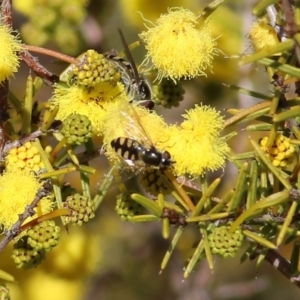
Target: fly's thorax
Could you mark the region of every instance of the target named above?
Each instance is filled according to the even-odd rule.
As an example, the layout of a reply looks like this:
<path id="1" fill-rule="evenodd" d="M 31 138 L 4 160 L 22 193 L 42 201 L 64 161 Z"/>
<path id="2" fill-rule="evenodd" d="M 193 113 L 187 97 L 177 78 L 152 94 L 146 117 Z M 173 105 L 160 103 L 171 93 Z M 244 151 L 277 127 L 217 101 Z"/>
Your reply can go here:
<path id="1" fill-rule="evenodd" d="M 145 163 L 146 164 L 152 166 L 159 167 L 162 159 L 162 153 L 157 150 L 156 148 L 152 147 L 150 148 L 144 149 L 144 151 L 142 153 L 142 159 Z"/>
<path id="2" fill-rule="evenodd" d="M 129 94 L 134 101 L 143 101 L 152 99 L 152 95 L 151 88 L 149 83 L 144 76 L 142 76 L 139 74 L 136 75 L 132 66 L 130 62 L 127 61 L 121 57 L 117 56 L 116 52 L 111 51 L 110 53 L 106 54 L 106 58 L 110 60 L 115 66 L 121 74 L 121 80 L 124 85 L 127 89 Z"/>

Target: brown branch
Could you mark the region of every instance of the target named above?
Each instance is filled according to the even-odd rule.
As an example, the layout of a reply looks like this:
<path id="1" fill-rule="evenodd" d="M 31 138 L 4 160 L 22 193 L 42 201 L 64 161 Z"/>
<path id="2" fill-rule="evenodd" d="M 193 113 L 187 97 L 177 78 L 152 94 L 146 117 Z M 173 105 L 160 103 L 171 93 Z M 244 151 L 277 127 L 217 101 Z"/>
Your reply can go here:
<path id="1" fill-rule="evenodd" d="M 46 84 L 50 86 L 54 84 L 59 81 L 59 76 L 47 70 L 44 66 L 39 63 L 38 58 L 37 58 L 32 55 L 27 51 L 24 51 L 20 53 L 20 55 L 22 59 L 33 72 L 38 76 L 42 78 L 45 83 Z"/>
<path id="2" fill-rule="evenodd" d="M 12 27 L 12 1 L 10 0 L 3 0 L 1 4 L 1 9 L 3 17 L 2 21 L 3 23 L 4 24 L 9 27 Z"/>
<path id="3" fill-rule="evenodd" d="M 291 38 L 297 33 L 298 29 L 297 30 L 297 25 L 295 22 L 294 15 L 294 11 L 292 6 L 289 0 L 282 0 L 281 3 L 281 7 L 285 17 L 286 23 L 284 27 L 284 31 L 287 36 Z"/>
<path id="4" fill-rule="evenodd" d="M 24 144 L 29 141 L 33 140 L 38 137 L 45 133 L 45 132 L 41 130 L 37 130 L 18 140 L 12 142 L 6 143 L 3 149 L 2 154 L 3 155 L 7 154 L 11 149 L 22 146 Z"/>
<path id="5" fill-rule="evenodd" d="M 267 253 L 265 258 L 268 262 L 293 283 L 297 286 L 300 287 L 300 278 L 299 273 L 296 277 L 293 273 L 291 263 L 282 256 L 276 251 L 272 249 L 269 249 Z"/>
<path id="6" fill-rule="evenodd" d="M 266 254 L 265 259 L 268 262 L 276 269 L 294 284 L 298 287 L 300 287 L 300 273 L 295 274 L 292 267 L 291 263 L 286 259 L 282 256 L 280 254 L 277 250 L 269 249 Z M 255 252 L 254 255 L 253 259 L 257 257 L 260 253 L 262 248 L 258 247 Z"/>
<path id="7" fill-rule="evenodd" d="M 8 153 L 8 152 L 14 148 L 15 148 L 19 147 L 23 145 L 27 142 L 31 141 L 37 138 L 46 133 L 50 133 L 55 131 L 57 129 L 53 128 L 55 129 L 50 129 L 46 131 L 41 130 L 39 129 L 23 137 L 18 140 L 11 142 L 6 143 L 3 148 L 0 157 L 2 160 L 2 157 Z M 1 137 L 1 129 L 0 131 L 0 139 Z M 0 141 L 1 143 L 1 138 Z"/>
<path id="8" fill-rule="evenodd" d="M 29 51 L 38 53 L 43 54 L 48 56 L 53 57 L 71 64 L 77 64 L 79 61 L 75 58 L 65 54 L 52 50 L 41 47 L 29 45 L 24 45 L 24 48 Z"/>
<path id="9" fill-rule="evenodd" d="M 295 21 L 294 13 L 294 9 L 291 3 L 291 1 L 287 0 L 282 0 L 281 2 L 281 6 L 283 13 L 285 17 L 286 23 L 283 29 L 287 37 L 293 38 L 298 32 L 298 27 Z M 294 39 L 295 43 L 295 53 L 298 61 L 298 65 L 300 62 L 300 46 L 298 43 L 297 39 Z"/>
<path id="10" fill-rule="evenodd" d="M 0 154 L 2 154 L 2 150 L 4 146 L 5 142 L 5 133 L 3 125 L 3 123 L 7 121 L 9 117 L 8 110 L 8 98 L 9 84 L 8 80 L 6 80 L 0 84 Z M 12 25 L 12 4 L 11 0 L 5 0 L 1 1 L 1 10 L 3 18 L 2 18 L 1 22 L 11 29 Z"/>
<path id="11" fill-rule="evenodd" d="M 33 216 L 35 213 L 34 209 L 42 198 L 48 195 L 51 189 L 51 185 L 49 181 L 46 181 L 43 185 L 38 191 L 35 198 L 30 205 L 27 205 L 24 212 L 20 215 L 17 221 L 10 229 L 5 232 L 4 237 L 1 241 L 0 244 L 0 252 L 2 252 L 7 244 L 17 236 L 18 236 L 21 231 L 21 227 L 24 221 L 29 217 Z"/>

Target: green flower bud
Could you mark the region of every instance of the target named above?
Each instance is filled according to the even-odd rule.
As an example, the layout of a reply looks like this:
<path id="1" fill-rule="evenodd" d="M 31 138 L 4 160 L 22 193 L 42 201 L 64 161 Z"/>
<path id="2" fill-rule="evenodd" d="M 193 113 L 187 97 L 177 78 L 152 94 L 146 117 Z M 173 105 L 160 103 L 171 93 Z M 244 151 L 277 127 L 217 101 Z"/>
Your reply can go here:
<path id="1" fill-rule="evenodd" d="M 57 245 L 59 239 L 60 227 L 56 226 L 55 222 L 52 220 L 47 220 L 29 229 L 27 233 L 28 237 L 27 243 L 30 246 L 35 250 L 44 250 L 47 252 Z"/>
<path id="2" fill-rule="evenodd" d="M 144 208 L 139 204 L 131 199 L 130 196 L 131 193 L 118 194 L 115 209 L 117 213 L 121 218 L 121 220 L 126 221 L 130 220 L 131 217 L 141 214 L 144 210 Z"/>
<path id="3" fill-rule="evenodd" d="M 230 226 L 226 225 L 227 226 L 222 226 L 213 228 L 211 232 L 208 236 L 209 245 L 210 245 L 212 252 L 212 253 L 221 255 L 225 258 L 230 257 L 234 257 L 237 251 L 241 246 L 242 245 L 243 237 L 242 231 L 239 227 L 234 233 L 230 233 L 229 230 Z"/>
<path id="4" fill-rule="evenodd" d="M 92 134 L 93 128 L 90 120 L 86 116 L 78 114 L 73 114 L 71 115 L 70 115 L 64 120 L 63 125 L 61 132 L 65 137 L 67 139 L 67 143 L 71 145 L 79 145 L 84 143 L 88 141 Z"/>
<path id="5" fill-rule="evenodd" d="M 28 269 L 37 267 L 45 258 L 46 256 L 46 251 L 43 249 L 39 249 L 41 250 L 34 249 L 27 243 L 28 239 L 28 236 L 23 236 L 15 245 L 14 243 L 12 254 L 12 258 L 18 268 Z"/>
<path id="6" fill-rule="evenodd" d="M 180 82 L 175 82 L 164 77 L 158 85 L 154 85 L 152 89 L 153 93 L 153 97 L 155 102 L 157 105 L 161 105 L 166 108 L 177 107 L 179 106 L 180 101 L 184 100 L 183 99 L 183 95 L 185 92 L 183 88 L 182 87 Z"/>
<path id="7" fill-rule="evenodd" d="M 70 214 L 64 217 L 66 222 L 67 223 L 71 223 L 76 224 L 81 226 L 82 224 L 87 222 L 96 215 L 94 214 L 95 208 L 95 206 L 92 200 L 87 197 L 84 196 L 77 193 L 75 194 L 67 197 L 66 201 L 64 203 L 64 207 L 70 210 Z"/>
<path id="8" fill-rule="evenodd" d="M 73 71 L 77 79 L 79 85 L 89 86 L 93 86 L 99 83 L 104 82 L 109 82 L 113 85 L 117 83 L 120 78 L 120 75 L 114 66 L 110 61 L 106 59 L 104 55 L 98 53 L 94 50 L 89 50 L 80 57 L 80 63 L 75 67 Z"/>

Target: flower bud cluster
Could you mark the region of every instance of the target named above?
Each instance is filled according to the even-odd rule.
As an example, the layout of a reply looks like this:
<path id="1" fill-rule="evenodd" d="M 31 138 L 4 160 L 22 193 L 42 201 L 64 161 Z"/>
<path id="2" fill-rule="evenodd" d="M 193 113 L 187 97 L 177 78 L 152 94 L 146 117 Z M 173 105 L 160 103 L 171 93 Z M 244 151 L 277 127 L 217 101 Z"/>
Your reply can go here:
<path id="1" fill-rule="evenodd" d="M 143 207 L 139 204 L 131 199 L 130 197 L 130 193 L 122 193 L 117 196 L 117 199 L 115 209 L 117 213 L 121 218 L 124 221 L 130 220 L 131 217 L 141 214 L 142 211 L 143 213 Z"/>
<path id="2" fill-rule="evenodd" d="M 53 1 L 47 1 L 33 0 L 29 1 L 17 0 L 13 2 L 14 8 L 19 12 L 25 15 L 29 20 L 21 28 L 21 32 L 24 39 L 27 43 L 32 45 L 41 46 L 50 41 L 55 43 L 62 49 L 70 54 L 78 53 L 79 48 L 81 44 L 80 27 L 83 22 L 86 15 L 86 8 L 88 1 L 75 0 Z"/>
<path id="3" fill-rule="evenodd" d="M 75 67 L 73 71 L 77 79 L 77 83 L 80 85 L 89 86 L 93 86 L 101 82 L 109 82 L 114 84 L 120 79 L 120 75 L 114 66 L 110 61 L 106 59 L 104 55 L 100 54 L 94 50 L 90 50 L 86 51 L 80 59 L 80 63 Z"/>
<path id="4" fill-rule="evenodd" d="M 292 159 L 293 153 L 294 155 L 295 150 L 294 146 L 290 144 L 290 138 L 285 137 L 282 133 L 277 133 L 276 137 L 272 146 L 271 147 L 267 147 L 268 137 L 266 136 L 260 140 L 260 146 L 262 150 L 266 153 L 266 155 L 270 160 L 274 166 L 283 168 L 287 166 Z"/>
<path id="5" fill-rule="evenodd" d="M 170 194 L 172 191 L 171 187 L 166 183 L 167 179 L 162 173 L 159 169 L 147 168 L 142 172 L 139 182 L 142 185 L 146 192 L 148 192 L 153 195 L 156 196 L 160 193 L 164 194 L 165 195 Z"/>
<path id="6" fill-rule="evenodd" d="M 27 244 L 36 250 L 44 250 L 47 252 L 57 245 L 59 239 L 60 227 L 56 225 L 54 221 L 52 220 L 47 220 L 35 226 L 28 230 L 27 234 L 28 236 Z"/>
<path id="7" fill-rule="evenodd" d="M 82 224 L 87 222 L 95 216 L 94 212 L 95 208 L 93 201 L 87 197 L 84 196 L 77 193 L 77 194 L 72 195 L 68 196 L 65 202 L 64 203 L 64 207 L 70 210 L 70 214 L 64 217 L 66 223 L 71 223 L 76 224 L 81 226 Z"/>
<path id="8" fill-rule="evenodd" d="M 164 77 L 158 85 L 154 85 L 152 89 L 154 97 L 154 100 L 156 104 L 164 106 L 165 108 L 178 107 L 180 103 L 183 99 L 184 90 L 181 85 L 179 81 L 177 82 L 172 81 L 174 80 L 169 80 L 165 78 Z"/>
<path id="9" fill-rule="evenodd" d="M 43 249 L 34 249 L 27 243 L 28 239 L 28 237 L 26 236 L 22 238 L 15 244 L 14 245 L 12 253 L 12 258 L 18 268 L 28 269 L 37 267 L 45 258 L 46 256 L 46 251 Z"/>
<path id="10" fill-rule="evenodd" d="M 61 132 L 65 137 L 67 139 L 67 143 L 71 145 L 76 145 L 74 144 L 80 145 L 88 141 L 88 139 L 92 136 L 93 128 L 93 127 L 89 118 L 84 115 L 76 114 L 72 114 L 63 121 L 63 126 Z"/>
<path id="11" fill-rule="evenodd" d="M 44 164 L 43 164 L 41 156 L 38 149 L 30 142 L 26 142 L 23 146 L 17 148 L 13 148 L 9 153 L 6 159 L 8 169 L 9 168 L 16 167 L 20 169 L 25 169 L 29 171 L 33 171 L 36 172 L 43 168 L 44 168 Z"/>
<path id="12" fill-rule="evenodd" d="M 225 258 L 230 257 L 234 257 L 238 249 L 241 247 L 244 236 L 243 235 L 241 229 L 237 229 L 234 233 L 229 232 L 229 226 L 221 226 L 219 227 L 215 227 L 208 236 L 208 239 L 210 247 L 212 251 L 212 253 L 221 255 Z"/>

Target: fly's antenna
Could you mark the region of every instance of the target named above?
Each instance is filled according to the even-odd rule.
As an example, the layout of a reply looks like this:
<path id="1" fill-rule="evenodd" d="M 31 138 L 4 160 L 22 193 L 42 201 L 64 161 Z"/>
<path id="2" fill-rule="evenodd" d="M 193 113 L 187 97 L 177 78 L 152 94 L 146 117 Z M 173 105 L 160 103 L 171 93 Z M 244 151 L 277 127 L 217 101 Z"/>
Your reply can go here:
<path id="1" fill-rule="evenodd" d="M 137 86 L 138 85 L 140 80 L 138 71 L 135 63 L 134 62 L 133 58 L 130 51 L 127 43 L 123 34 L 122 30 L 119 28 L 118 27 L 118 31 L 123 45 L 125 54 L 126 54 L 127 58 L 131 65 L 134 75 Z"/>

